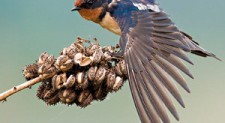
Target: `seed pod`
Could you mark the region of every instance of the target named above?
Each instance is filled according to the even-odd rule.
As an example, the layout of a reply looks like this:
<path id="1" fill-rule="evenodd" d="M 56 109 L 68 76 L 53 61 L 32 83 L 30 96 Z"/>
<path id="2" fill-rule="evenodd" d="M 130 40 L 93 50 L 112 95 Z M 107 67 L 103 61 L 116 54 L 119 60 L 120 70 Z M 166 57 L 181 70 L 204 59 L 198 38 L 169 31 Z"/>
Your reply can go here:
<path id="1" fill-rule="evenodd" d="M 96 49 L 92 57 L 91 58 L 93 62 L 91 63 L 95 64 L 99 63 L 101 60 L 104 54 L 103 53 L 101 49 L 97 49 L 97 51 Z"/>
<path id="2" fill-rule="evenodd" d="M 75 55 L 77 52 L 74 47 L 67 47 L 69 48 L 64 48 L 62 52 L 62 55 L 66 55 L 70 58 L 73 59 Z"/>
<path id="3" fill-rule="evenodd" d="M 78 106 L 82 107 L 83 108 L 89 105 L 93 100 L 93 96 L 90 92 L 89 90 L 85 90 L 81 92 L 78 98 Z"/>
<path id="4" fill-rule="evenodd" d="M 74 75 L 70 75 L 68 79 L 67 79 L 65 83 L 63 83 L 63 87 L 64 86 L 67 88 L 72 88 L 70 87 L 74 86 L 76 79 L 76 78 Z"/>
<path id="5" fill-rule="evenodd" d="M 38 65 L 43 65 L 47 59 L 49 55 L 47 54 L 49 53 L 45 52 L 41 54 L 38 59 L 37 62 Z"/>
<path id="6" fill-rule="evenodd" d="M 86 49 L 87 56 L 88 55 L 90 56 L 93 55 L 96 50 L 100 48 L 99 44 L 92 44 L 87 48 Z"/>
<path id="7" fill-rule="evenodd" d="M 76 81 L 78 84 L 83 82 L 84 78 L 84 72 L 78 72 L 76 75 Z"/>
<path id="8" fill-rule="evenodd" d="M 115 71 L 118 76 L 123 76 L 123 74 L 121 70 L 120 63 L 117 63 L 115 66 Z"/>
<path id="9" fill-rule="evenodd" d="M 85 49 L 83 42 L 78 42 L 74 43 L 75 48 L 78 53 L 82 53 L 86 50 Z"/>
<path id="10" fill-rule="evenodd" d="M 38 70 L 38 73 L 41 74 L 46 73 L 52 66 L 54 62 L 54 56 L 51 56 L 47 57 L 47 58 L 42 65 L 38 65 L 40 66 Z"/>
<path id="11" fill-rule="evenodd" d="M 67 60 L 67 61 L 60 66 L 60 70 L 64 72 L 68 71 L 69 70 L 73 67 L 73 61 L 70 59 Z"/>
<path id="12" fill-rule="evenodd" d="M 120 59 L 114 60 L 111 55 L 117 51 L 117 47 L 108 46 L 103 48 L 97 43 L 92 44 L 86 40 L 78 38 L 76 42 L 72 44 L 68 47 L 63 49 L 60 56 L 56 59 L 51 55 L 46 54 L 48 53 L 42 53 L 38 60 L 36 64 L 28 66 L 24 69 L 23 73 L 25 77 L 30 79 L 39 76 L 44 78 L 42 85 L 38 89 L 37 96 L 48 104 L 53 105 L 60 101 L 65 104 L 71 104 L 75 103 L 81 107 L 85 107 L 91 103 L 93 99 L 98 100 L 104 100 L 108 93 L 110 92 L 119 90 L 122 86 L 127 76 L 126 67 L 125 62 Z M 85 48 L 84 43 L 89 43 L 87 48 Z"/>
<path id="13" fill-rule="evenodd" d="M 63 49 L 60 54 L 61 55 L 67 55 L 67 49 L 69 48 L 63 48 Z"/>
<path id="14" fill-rule="evenodd" d="M 58 90 L 62 88 L 63 86 L 63 81 L 62 83 L 60 75 L 56 75 L 52 77 L 52 86 L 54 90 Z"/>
<path id="15" fill-rule="evenodd" d="M 59 97 L 61 102 L 65 104 L 70 104 L 74 103 L 74 102 L 77 97 L 77 96 L 74 90 L 70 89 L 65 89 L 67 90 L 61 90 L 59 93 Z"/>
<path id="16" fill-rule="evenodd" d="M 108 61 L 112 59 L 111 53 L 108 51 L 106 51 L 106 53 L 105 51 L 103 55 L 104 59 L 104 60 Z"/>
<path id="17" fill-rule="evenodd" d="M 47 83 L 42 82 L 42 83 L 38 88 L 36 96 L 40 99 L 44 100 L 43 99 L 45 91 L 50 89 L 49 85 L 45 84 Z"/>
<path id="18" fill-rule="evenodd" d="M 88 73 L 88 79 L 91 81 L 93 81 L 95 78 L 96 73 L 98 68 L 96 67 L 98 66 L 93 66 L 89 68 Z"/>
<path id="19" fill-rule="evenodd" d="M 93 95 L 95 100 L 100 100 L 101 101 L 105 99 L 108 93 L 107 89 L 106 91 L 106 86 L 105 88 L 102 84 L 100 87 L 95 90 L 94 89 L 94 94 Z"/>
<path id="20" fill-rule="evenodd" d="M 71 47 L 72 47 L 77 51 L 75 52 L 83 53 L 85 49 L 84 44 L 83 43 L 87 41 L 85 40 L 80 38 L 78 39 L 77 37 L 77 41 L 70 46 Z"/>
<path id="21" fill-rule="evenodd" d="M 45 100 L 45 101 L 47 104 L 48 105 L 56 105 L 60 100 L 60 98 L 59 98 L 57 93 L 50 98 Z"/>
<path id="22" fill-rule="evenodd" d="M 124 81 L 123 78 L 122 78 L 118 76 L 117 75 L 115 83 L 113 87 L 113 91 L 115 91 L 115 92 L 119 90 L 123 85 Z"/>
<path id="23" fill-rule="evenodd" d="M 40 74 L 44 77 L 43 78 L 47 79 L 53 77 L 56 73 L 56 68 L 55 67 L 51 67 L 42 73 Z"/>
<path id="24" fill-rule="evenodd" d="M 37 93 L 37 97 L 45 102 L 46 104 L 50 105 L 54 105 L 58 103 L 59 101 L 58 92 L 53 90 L 52 89 L 49 84 L 43 83 L 39 86 Z"/>
<path id="25" fill-rule="evenodd" d="M 46 59 L 46 63 L 51 66 L 52 65 L 54 64 L 55 60 L 54 56 L 52 55 L 48 56 L 48 58 Z"/>
<path id="26" fill-rule="evenodd" d="M 103 52 L 108 52 L 112 53 L 115 52 L 116 47 L 110 46 L 105 46 L 102 48 Z"/>
<path id="27" fill-rule="evenodd" d="M 111 92 L 113 89 L 113 87 L 115 83 L 116 79 L 116 75 L 114 71 L 112 70 L 108 73 L 106 82 L 107 90 L 109 90 Z"/>
<path id="28" fill-rule="evenodd" d="M 49 68 L 50 66 L 48 64 L 45 64 L 41 65 L 38 69 L 38 73 L 41 74 L 46 73 L 46 72 Z"/>
<path id="29" fill-rule="evenodd" d="M 75 90 L 83 90 L 87 89 L 87 88 L 89 84 L 88 79 L 85 77 L 84 77 L 81 83 L 76 83 L 75 86 Z"/>
<path id="30" fill-rule="evenodd" d="M 80 61 L 79 65 L 83 67 L 83 66 L 87 66 L 91 64 L 92 63 L 92 59 L 89 57 L 85 57 L 84 59 Z"/>
<path id="31" fill-rule="evenodd" d="M 64 82 L 65 84 L 67 80 L 66 76 L 66 73 L 58 75 L 56 75 L 52 77 L 52 84 L 53 90 L 58 90 L 64 87 Z"/>
<path id="32" fill-rule="evenodd" d="M 81 53 L 77 53 L 74 57 L 74 64 L 80 64 L 81 60 L 82 62 L 83 54 Z"/>
<path id="33" fill-rule="evenodd" d="M 56 66 L 60 66 L 64 64 L 68 59 L 69 61 L 69 57 L 66 55 L 62 55 L 58 57 L 55 63 Z"/>
<path id="34" fill-rule="evenodd" d="M 66 73 L 62 73 L 64 74 L 60 74 L 61 80 L 63 83 L 66 83 L 67 79 L 67 77 Z"/>
<path id="35" fill-rule="evenodd" d="M 44 96 L 43 94 L 43 98 L 44 100 L 49 99 L 55 95 L 55 91 L 54 91 L 50 89 L 50 90 L 45 91 Z"/>
<path id="36" fill-rule="evenodd" d="M 94 84 L 98 85 L 102 83 L 102 82 L 106 77 L 106 71 L 105 67 L 101 66 L 102 67 L 99 67 L 96 73 L 95 79 L 95 83 Z"/>
<path id="37" fill-rule="evenodd" d="M 36 64 L 30 64 L 32 65 L 28 65 L 24 68 L 23 73 L 23 74 L 27 81 L 28 80 L 32 79 L 38 76 L 38 65 Z"/>
<path id="38" fill-rule="evenodd" d="M 126 76 L 127 75 L 127 71 L 126 67 L 125 60 L 123 60 L 119 62 L 121 73 L 122 71 L 122 74 Z"/>

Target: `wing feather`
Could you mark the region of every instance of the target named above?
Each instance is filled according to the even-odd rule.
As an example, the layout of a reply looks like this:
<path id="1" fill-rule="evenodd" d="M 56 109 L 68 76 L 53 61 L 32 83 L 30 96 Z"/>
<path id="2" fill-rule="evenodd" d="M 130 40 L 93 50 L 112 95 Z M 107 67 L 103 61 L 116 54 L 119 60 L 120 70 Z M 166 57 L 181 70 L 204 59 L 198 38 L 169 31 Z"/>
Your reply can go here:
<path id="1" fill-rule="evenodd" d="M 170 123 L 170 122 L 167 112 L 168 109 L 177 121 L 179 117 L 172 100 L 171 95 L 173 96 L 182 107 L 185 107 L 183 100 L 176 86 L 176 82 L 188 92 L 191 92 L 186 82 L 179 72 L 179 70 L 183 72 L 189 76 L 189 77 L 193 78 L 192 74 L 185 66 L 182 61 L 183 60 L 191 64 L 193 64 L 190 59 L 186 56 L 184 52 L 191 52 L 194 50 L 196 54 L 198 50 L 203 55 L 210 56 L 211 54 L 205 51 L 192 41 L 189 36 L 179 30 L 170 19 L 164 11 L 157 12 L 146 10 L 140 10 L 140 11 L 135 8 L 130 8 L 125 11 L 121 11 L 127 8 L 121 9 L 120 7 L 117 12 L 113 12 L 112 16 L 113 15 L 122 29 L 122 33 L 120 41 L 120 44 L 125 61 L 128 72 L 129 83 L 133 99 L 138 112 L 140 118 L 143 123 Z M 142 5 L 146 4 L 156 4 L 151 0 L 146 0 L 142 1 L 136 0 L 130 0 L 133 2 L 141 2 Z M 127 15 L 132 17 L 130 18 L 122 18 Z M 126 5 L 121 5 L 122 8 Z M 122 2 L 117 4 L 123 4 Z"/>

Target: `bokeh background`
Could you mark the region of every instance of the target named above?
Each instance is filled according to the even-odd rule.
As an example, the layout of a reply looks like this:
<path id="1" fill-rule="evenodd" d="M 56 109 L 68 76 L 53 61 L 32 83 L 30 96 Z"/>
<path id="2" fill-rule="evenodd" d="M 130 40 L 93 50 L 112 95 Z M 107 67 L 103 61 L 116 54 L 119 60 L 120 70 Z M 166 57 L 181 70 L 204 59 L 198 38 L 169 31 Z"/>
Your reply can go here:
<path id="1" fill-rule="evenodd" d="M 0 0 L 0 93 L 25 81 L 22 75 L 22 68 L 26 65 L 34 62 L 38 58 L 39 54 L 45 51 L 49 53 L 57 56 L 59 52 L 65 47 L 70 45 L 75 39 L 78 36 L 89 39 L 96 37 L 99 39 L 101 45 L 113 45 L 117 43 L 119 37 L 104 30 L 99 26 L 90 22 L 85 21 L 75 12 L 70 11 L 73 6 L 73 0 Z M 0 103 L 0 123 L 60 123 L 64 122 L 77 123 L 139 123 L 140 121 L 136 112 L 129 89 L 127 82 L 119 93 L 110 94 L 104 102 L 95 102 L 90 106 L 84 109 L 81 109 L 75 106 L 67 106 L 60 104 L 53 106 L 48 106 L 35 96 L 38 85 L 33 86 L 31 90 L 27 89 L 14 95 L 8 99 L 8 103 Z M 175 102 L 178 111 L 180 115 L 180 123 L 225 123 L 225 62 L 220 62 L 211 58 L 200 58 L 193 55 L 189 55 L 195 64 L 194 66 L 187 64 L 195 77 L 194 81 L 185 76 L 191 89 L 192 93 L 188 94 L 182 90 L 180 91 L 186 104 L 186 109 L 182 108 Z M 161 6 L 173 19 L 176 23 L 178 27 L 194 37 L 194 39 L 200 43 L 202 47 L 214 53 L 225 61 L 225 0 L 219 0 L 158 0 Z M 170 115 L 173 123 L 178 123 L 174 118 Z"/>

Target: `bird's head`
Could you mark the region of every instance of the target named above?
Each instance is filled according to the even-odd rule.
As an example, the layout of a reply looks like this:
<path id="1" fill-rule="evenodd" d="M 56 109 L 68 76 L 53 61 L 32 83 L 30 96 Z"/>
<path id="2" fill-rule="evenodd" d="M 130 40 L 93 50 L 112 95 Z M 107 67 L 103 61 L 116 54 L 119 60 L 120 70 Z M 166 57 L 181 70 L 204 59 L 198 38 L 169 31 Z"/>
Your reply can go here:
<path id="1" fill-rule="evenodd" d="M 78 11 L 81 16 L 86 19 L 89 20 L 96 22 L 100 21 L 99 20 L 99 18 L 105 10 L 106 5 L 107 7 L 107 1 L 109 0 L 76 0 L 74 3 L 74 9 L 73 7 L 72 11 Z"/>
<path id="2" fill-rule="evenodd" d="M 72 11 L 78 11 L 84 9 L 95 9 L 100 7 L 108 1 L 105 0 L 76 0 L 74 3 L 74 9 L 73 7 Z"/>

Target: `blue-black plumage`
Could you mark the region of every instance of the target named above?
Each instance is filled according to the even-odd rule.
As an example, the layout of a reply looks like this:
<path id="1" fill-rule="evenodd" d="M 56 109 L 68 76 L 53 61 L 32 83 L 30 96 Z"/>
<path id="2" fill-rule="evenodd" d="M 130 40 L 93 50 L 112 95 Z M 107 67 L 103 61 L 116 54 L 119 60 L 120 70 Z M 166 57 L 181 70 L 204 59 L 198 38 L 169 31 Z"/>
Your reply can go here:
<path id="1" fill-rule="evenodd" d="M 75 7 L 79 8 L 77 10 L 82 17 L 93 22 L 97 23 L 108 30 L 116 34 L 120 35 L 120 44 L 121 50 L 116 56 L 124 57 L 128 73 L 129 83 L 134 102 L 140 118 L 143 123 L 169 123 L 170 121 L 166 109 L 167 108 L 178 121 L 179 119 L 178 114 L 170 97 L 171 94 L 179 103 L 183 107 L 185 107 L 184 103 L 174 82 L 176 82 L 188 92 L 190 91 L 185 80 L 179 73 L 177 69 L 179 69 L 190 77 L 194 78 L 190 72 L 181 61 L 181 59 L 191 64 L 193 64 L 183 52 L 190 52 L 197 55 L 205 57 L 209 56 L 218 59 L 215 55 L 202 48 L 187 34 L 179 30 L 168 16 L 159 6 L 154 0 L 76 0 Z"/>

